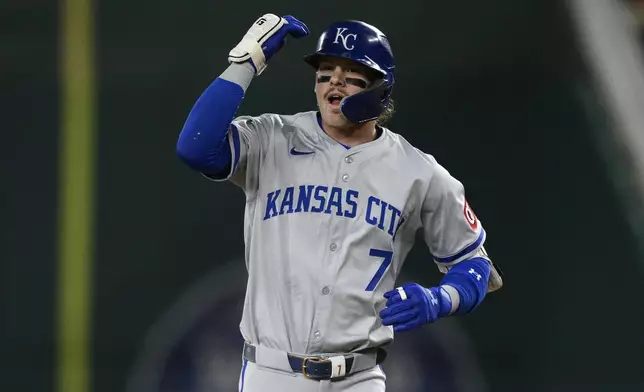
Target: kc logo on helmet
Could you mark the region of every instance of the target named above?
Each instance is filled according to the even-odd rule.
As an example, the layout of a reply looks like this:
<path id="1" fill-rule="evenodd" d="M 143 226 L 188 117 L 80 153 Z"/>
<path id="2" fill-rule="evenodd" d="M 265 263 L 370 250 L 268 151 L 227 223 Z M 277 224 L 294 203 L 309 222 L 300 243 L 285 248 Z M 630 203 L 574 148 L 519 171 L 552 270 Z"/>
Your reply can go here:
<path id="1" fill-rule="evenodd" d="M 345 32 L 349 29 L 345 28 L 337 28 L 335 39 L 333 43 L 337 44 L 339 38 L 342 42 L 343 47 L 348 50 L 353 50 L 355 46 L 352 43 L 350 47 L 349 47 L 347 42 L 349 38 L 352 38 L 354 43 L 357 38 L 357 34 L 353 33 L 354 34 L 345 34 Z"/>

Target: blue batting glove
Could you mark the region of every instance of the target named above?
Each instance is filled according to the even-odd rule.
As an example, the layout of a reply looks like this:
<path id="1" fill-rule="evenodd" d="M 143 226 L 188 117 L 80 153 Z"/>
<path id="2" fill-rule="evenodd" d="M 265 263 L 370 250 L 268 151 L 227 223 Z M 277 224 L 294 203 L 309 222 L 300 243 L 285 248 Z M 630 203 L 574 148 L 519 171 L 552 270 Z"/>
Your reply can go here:
<path id="1" fill-rule="evenodd" d="M 449 314 L 452 306 L 451 298 L 445 290 L 439 287 L 426 288 L 416 283 L 405 283 L 401 287 L 407 299 L 402 299 L 399 290 L 395 289 L 385 293 L 384 296 L 387 300 L 386 307 L 379 314 L 382 320 L 382 325 L 393 326 L 395 332 L 407 331 L 435 321 L 440 318 Z"/>
<path id="2" fill-rule="evenodd" d="M 295 38 L 300 38 L 308 36 L 310 32 L 309 28 L 302 22 L 292 16 L 288 15 L 283 17 L 286 22 L 277 32 L 272 35 L 261 45 L 266 59 L 266 61 L 270 60 L 273 56 L 276 53 L 283 47 L 286 42 L 289 35 Z"/>
<path id="3" fill-rule="evenodd" d="M 241 40 L 229 53 L 228 61 L 238 63 L 250 62 L 255 70 L 256 75 L 261 74 L 267 66 L 267 62 L 283 47 L 286 42 L 288 35 L 297 38 L 307 37 L 310 33 L 309 28 L 302 22 L 290 15 L 282 17 L 272 14 L 266 14 L 257 19 Z"/>

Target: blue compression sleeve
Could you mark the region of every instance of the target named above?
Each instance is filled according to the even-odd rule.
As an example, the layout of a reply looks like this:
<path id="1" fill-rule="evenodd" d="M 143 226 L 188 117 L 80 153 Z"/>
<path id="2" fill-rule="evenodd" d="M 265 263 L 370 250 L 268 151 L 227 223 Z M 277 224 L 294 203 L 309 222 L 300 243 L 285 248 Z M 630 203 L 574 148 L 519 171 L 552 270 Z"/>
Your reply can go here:
<path id="1" fill-rule="evenodd" d="M 178 139 L 176 148 L 178 156 L 190 167 L 195 170 L 207 174 L 219 174 L 229 170 L 232 160 L 232 156 L 227 139 L 228 129 L 243 99 L 252 74 L 245 71 L 242 65 L 234 64 L 226 72 L 212 82 L 199 98 L 190 112 Z M 225 74 L 235 81 L 230 81 L 224 78 Z"/>
<path id="2" fill-rule="evenodd" d="M 441 285 L 448 285 L 454 287 L 460 295 L 460 303 L 458 308 L 454 313 L 468 313 L 477 307 L 483 300 L 487 292 L 488 283 L 491 267 L 487 260 L 478 257 L 463 261 L 453 266 L 446 274 L 441 281 Z"/>

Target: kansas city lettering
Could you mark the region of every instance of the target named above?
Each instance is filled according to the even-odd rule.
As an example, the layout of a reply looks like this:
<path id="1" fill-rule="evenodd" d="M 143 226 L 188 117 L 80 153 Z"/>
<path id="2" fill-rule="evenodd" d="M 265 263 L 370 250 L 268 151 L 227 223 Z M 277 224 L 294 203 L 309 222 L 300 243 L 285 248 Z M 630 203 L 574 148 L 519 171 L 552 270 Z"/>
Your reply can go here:
<path id="1" fill-rule="evenodd" d="M 295 187 L 288 187 L 284 189 L 278 189 L 267 194 L 265 214 L 263 220 L 267 220 L 284 214 L 303 213 L 310 213 L 331 214 L 348 218 L 356 218 L 359 204 L 359 194 L 357 190 L 319 185 L 302 185 Z M 377 227 L 381 230 L 386 232 L 393 237 L 398 227 L 402 222 L 401 211 L 389 203 L 374 196 L 369 196 L 366 200 L 364 220 L 367 224 Z"/>

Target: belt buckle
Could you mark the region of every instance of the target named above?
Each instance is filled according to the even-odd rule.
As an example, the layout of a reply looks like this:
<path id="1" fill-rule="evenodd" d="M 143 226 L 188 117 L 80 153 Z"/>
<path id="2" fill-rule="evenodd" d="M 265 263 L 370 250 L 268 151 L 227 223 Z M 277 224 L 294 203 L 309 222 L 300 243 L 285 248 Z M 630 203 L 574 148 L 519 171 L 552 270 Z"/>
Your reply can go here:
<path id="1" fill-rule="evenodd" d="M 316 356 L 314 357 L 308 356 L 310 357 L 304 357 L 302 361 L 302 372 L 305 377 L 309 379 L 317 380 L 321 380 L 329 378 L 325 376 L 317 376 L 308 374 L 306 368 L 307 370 L 307 362 L 320 363 L 324 362 L 328 362 L 328 359 L 321 357 Z"/>

